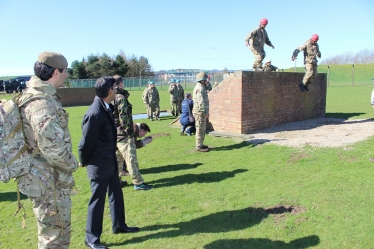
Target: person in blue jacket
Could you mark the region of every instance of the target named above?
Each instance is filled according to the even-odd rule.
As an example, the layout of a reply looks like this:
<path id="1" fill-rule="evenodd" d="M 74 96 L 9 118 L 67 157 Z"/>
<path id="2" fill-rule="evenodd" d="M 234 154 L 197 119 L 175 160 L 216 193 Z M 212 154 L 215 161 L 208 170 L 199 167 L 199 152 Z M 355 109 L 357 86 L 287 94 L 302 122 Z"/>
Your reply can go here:
<path id="1" fill-rule="evenodd" d="M 185 132 L 188 136 L 191 136 L 191 134 L 196 132 L 196 128 L 194 118 L 192 112 L 193 106 L 193 102 L 191 93 L 187 93 L 185 94 L 185 98 L 183 101 L 181 105 L 182 113 L 180 117 L 180 122 L 182 126 L 181 133 L 183 136 Z"/>

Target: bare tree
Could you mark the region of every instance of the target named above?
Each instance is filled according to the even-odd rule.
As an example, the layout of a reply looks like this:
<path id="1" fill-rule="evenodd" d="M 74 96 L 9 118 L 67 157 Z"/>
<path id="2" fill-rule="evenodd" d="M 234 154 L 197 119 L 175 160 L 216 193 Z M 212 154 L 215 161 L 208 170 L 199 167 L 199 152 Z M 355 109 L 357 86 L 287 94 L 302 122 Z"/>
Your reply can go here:
<path id="1" fill-rule="evenodd" d="M 374 50 L 364 49 L 354 54 L 350 51 L 343 54 L 337 55 L 324 59 L 320 62 L 321 65 L 325 65 L 344 64 L 359 64 L 374 63 Z"/>

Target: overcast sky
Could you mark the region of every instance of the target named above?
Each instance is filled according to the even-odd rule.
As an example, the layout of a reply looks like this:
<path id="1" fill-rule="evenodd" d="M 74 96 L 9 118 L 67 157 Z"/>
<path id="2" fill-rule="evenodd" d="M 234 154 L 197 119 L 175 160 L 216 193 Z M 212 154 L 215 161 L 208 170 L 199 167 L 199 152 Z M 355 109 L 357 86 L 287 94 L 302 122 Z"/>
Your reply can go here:
<path id="1" fill-rule="evenodd" d="M 252 54 L 244 44 L 244 39 L 248 33 L 257 27 L 261 18 L 267 18 L 269 23 L 266 29 L 275 50 L 265 45 L 266 59 L 271 59 L 274 65 L 280 68 L 289 68 L 295 65 L 291 60 L 292 51 L 316 33 L 320 36 L 319 44 L 323 59 L 350 51 L 354 53 L 364 49 L 374 49 L 374 0 L 308 1 L 281 1 L 277 0 L 257 1 L 216 1 L 191 0 L 187 1 L 170 0 L 145 1 L 139 0 L 99 1 L 95 0 L 87 1 L 52 1 L 0 0 L 0 76 L 33 75 L 33 65 L 40 53 L 44 51 L 53 51 L 61 53 L 68 59 L 70 65 L 75 60 L 81 60 L 89 55 L 106 53 L 111 56 L 119 54 L 121 50 L 126 54 L 147 57 L 154 70 L 165 70 L 181 68 L 210 70 L 227 68 L 231 70 L 251 69 L 254 59 Z M 299 58 L 297 66 L 303 65 Z"/>

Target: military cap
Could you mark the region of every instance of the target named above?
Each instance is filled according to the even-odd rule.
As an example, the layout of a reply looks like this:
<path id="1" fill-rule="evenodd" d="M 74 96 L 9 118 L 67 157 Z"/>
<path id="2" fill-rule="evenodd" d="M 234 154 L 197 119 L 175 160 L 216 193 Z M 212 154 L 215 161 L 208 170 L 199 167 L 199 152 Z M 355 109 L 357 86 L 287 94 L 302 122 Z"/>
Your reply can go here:
<path id="1" fill-rule="evenodd" d="M 176 80 L 176 83 L 180 83 L 180 80 Z"/>
<path id="2" fill-rule="evenodd" d="M 38 57 L 38 62 L 40 62 L 54 68 L 59 69 L 63 69 L 68 67 L 68 63 L 66 58 L 61 54 L 53 52 L 42 52 Z"/>
<path id="3" fill-rule="evenodd" d="M 203 80 L 207 80 L 208 79 L 208 75 L 204 72 L 199 72 L 196 76 L 196 81 L 198 82 Z"/>
<path id="4" fill-rule="evenodd" d="M 150 81 L 147 83 L 151 85 L 154 84 L 152 85 L 156 84 L 152 81 Z"/>

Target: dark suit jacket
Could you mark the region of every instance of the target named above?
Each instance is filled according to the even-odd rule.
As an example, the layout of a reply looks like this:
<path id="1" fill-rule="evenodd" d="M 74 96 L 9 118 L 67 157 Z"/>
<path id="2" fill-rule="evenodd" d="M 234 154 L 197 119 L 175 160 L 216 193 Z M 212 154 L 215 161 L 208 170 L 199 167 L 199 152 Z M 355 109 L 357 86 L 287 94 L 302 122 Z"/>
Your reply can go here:
<path id="1" fill-rule="evenodd" d="M 101 99 L 96 96 L 92 104 L 84 116 L 82 123 L 82 137 L 78 146 L 79 158 L 82 165 L 87 165 L 88 179 L 101 179 L 110 177 L 114 174 L 118 174 L 118 169 L 115 151 L 116 151 L 116 141 L 117 133 L 113 117 L 112 112 L 107 110 L 105 105 Z M 112 111 L 114 110 L 114 106 L 110 104 Z"/>

